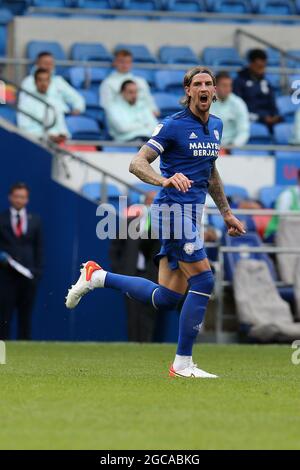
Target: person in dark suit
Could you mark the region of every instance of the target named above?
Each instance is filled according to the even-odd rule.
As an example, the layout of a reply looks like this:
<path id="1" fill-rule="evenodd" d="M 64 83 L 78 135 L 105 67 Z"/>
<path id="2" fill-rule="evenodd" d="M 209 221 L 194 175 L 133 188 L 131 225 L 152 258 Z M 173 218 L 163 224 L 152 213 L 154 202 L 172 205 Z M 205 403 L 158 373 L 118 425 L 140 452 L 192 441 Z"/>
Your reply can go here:
<path id="1" fill-rule="evenodd" d="M 153 261 L 154 255 L 158 253 L 160 249 L 160 244 L 159 240 L 150 238 L 144 239 L 139 238 L 134 240 L 129 237 L 126 239 L 120 239 L 112 240 L 110 247 L 110 259 L 113 272 L 120 274 L 143 277 L 157 283 L 158 270 Z M 128 319 L 128 340 L 136 342 L 152 342 L 156 324 L 157 312 L 151 305 L 142 305 L 138 302 L 130 298 L 126 297 L 126 303 Z M 156 194 L 154 191 L 149 191 L 146 197 L 145 204 L 148 207 Z M 151 226 L 147 226 L 147 222 L 142 216 L 140 224 L 143 224 L 145 230 L 149 230 Z M 127 219 L 128 224 L 133 220 L 136 214 L 129 213 Z"/>
<path id="2" fill-rule="evenodd" d="M 13 313 L 16 309 L 18 316 L 18 339 L 26 340 L 30 339 L 31 329 L 31 314 L 36 293 L 37 285 L 42 273 L 42 232 L 40 218 L 36 215 L 27 212 L 26 207 L 29 201 L 29 189 L 25 183 L 16 183 L 10 189 L 9 194 L 10 208 L 4 212 L 0 214 L 0 339 L 8 339 L 10 335 L 10 325 Z M 11 265 L 11 258 L 28 270 L 20 274 L 18 267 Z"/>

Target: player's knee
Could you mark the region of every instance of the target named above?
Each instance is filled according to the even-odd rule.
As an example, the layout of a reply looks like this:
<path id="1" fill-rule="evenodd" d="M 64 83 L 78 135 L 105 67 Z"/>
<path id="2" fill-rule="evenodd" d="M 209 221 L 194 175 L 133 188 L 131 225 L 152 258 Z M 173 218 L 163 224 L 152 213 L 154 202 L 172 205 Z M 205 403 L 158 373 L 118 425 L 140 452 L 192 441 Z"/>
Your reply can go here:
<path id="1" fill-rule="evenodd" d="M 152 297 L 152 303 L 154 307 L 158 310 L 163 310 L 161 311 L 170 310 L 175 310 L 178 305 L 184 296 L 163 286 L 160 286 L 153 290 Z"/>
<path id="2" fill-rule="evenodd" d="M 196 292 L 203 293 L 209 295 L 212 293 L 214 286 L 214 278 L 213 274 L 211 270 L 207 270 L 200 273 L 189 278 L 188 281 L 190 289 Z"/>

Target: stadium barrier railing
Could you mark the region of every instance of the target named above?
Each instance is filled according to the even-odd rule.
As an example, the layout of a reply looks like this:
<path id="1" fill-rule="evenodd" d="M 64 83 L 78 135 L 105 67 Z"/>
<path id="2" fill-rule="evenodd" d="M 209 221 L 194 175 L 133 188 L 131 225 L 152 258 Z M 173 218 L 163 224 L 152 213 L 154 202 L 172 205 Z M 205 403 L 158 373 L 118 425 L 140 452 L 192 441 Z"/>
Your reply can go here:
<path id="1" fill-rule="evenodd" d="M 235 30 L 234 37 L 234 46 L 238 51 L 241 56 L 242 52 L 242 38 L 246 38 L 255 41 L 261 45 L 274 50 L 280 54 L 280 68 L 281 86 L 283 91 L 284 89 L 287 94 L 289 90 L 288 75 L 290 74 L 294 75 L 297 74 L 296 69 L 291 69 L 287 67 L 287 61 L 290 60 L 299 64 L 300 67 L 300 58 L 286 51 L 279 46 L 255 34 L 249 32 L 239 28 Z"/>
<path id="2" fill-rule="evenodd" d="M 232 287 L 232 282 L 225 280 L 224 257 L 225 253 L 234 253 L 249 254 L 253 253 L 270 254 L 291 254 L 300 255 L 300 248 L 292 247 L 279 247 L 269 244 L 257 247 L 246 245 L 236 247 L 226 246 L 216 243 L 215 246 L 218 250 L 218 261 L 214 265 L 216 276 L 215 291 L 214 291 L 217 304 L 215 319 L 215 338 L 217 343 L 222 343 L 227 341 L 224 335 L 224 321 L 234 318 L 224 312 L 224 291 L 225 287 Z M 236 215 L 259 215 L 263 216 L 268 215 L 272 216 L 276 215 L 280 217 L 300 217 L 300 212 L 294 211 L 280 211 L 273 209 L 247 209 L 233 209 L 232 212 Z M 290 287 L 290 286 L 281 281 L 273 281 L 277 287 Z M 206 208 L 206 214 L 219 214 L 217 209 Z"/>
<path id="3" fill-rule="evenodd" d="M 38 123 L 43 127 L 43 131 L 46 132 L 50 128 L 55 125 L 56 121 L 56 115 L 55 108 L 45 100 L 35 94 L 30 92 L 27 90 L 20 87 L 13 81 L 7 79 L 0 76 L 0 82 L 14 87 L 17 90 L 18 94 L 23 93 L 28 96 L 41 103 L 45 106 L 45 111 L 43 119 L 41 120 L 34 116 L 26 110 L 19 107 L 18 100 L 6 103 L 1 102 L 0 106 L 4 104 L 15 110 L 17 113 L 21 113 L 30 118 L 34 121 Z M 49 120 L 49 113 L 50 109 L 52 112 L 52 119 Z"/>
<path id="4" fill-rule="evenodd" d="M 54 158 L 59 159 L 60 162 L 67 178 L 67 179 L 71 177 L 71 175 L 67 165 L 68 159 L 82 165 L 85 169 L 94 171 L 99 175 L 100 199 L 96 201 L 93 199 L 91 200 L 97 204 L 108 202 L 107 191 L 108 180 L 112 181 L 121 185 L 127 190 L 127 194 L 124 191 L 124 195 L 127 195 L 130 191 L 134 191 L 142 196 L 146 196 L 147 192 L 129 183 L 122 178 L 114 174 L 87 161 L 78 154 L 56 144 L 52 142 L 48 143 L 48 148 L 51 152 Z M 80 193 L 82 197 L 88 197 L 81 191 Z M 85 183 L 83 180 L 82 187 Z"/>
<path id="5" fill-rule="evenodd" d="M 262 145 L 254 144 L 248 144 L 238 147 L 230 145 L 222 147 L 222 149 L 229 150 L 253 151 L 286 152 L 300 154 L 300 145 L 288 144 L 289 145 L 271 144 Z M 140 140 L 127 142 L 122 142 L 110 140 L 68 140 L 65 144 L 78 146 L 78 147 L 87 145 L 101 148 L 102 147 L 110 146 L 124 148 L 136 147 L 140 147 L 142 143 Z M 270 157 L 274 157 L 274 155 L 269 155 Z"/>
<path id="6" fill-rule="evenodd" d="M 23 79 L 28 73 L 26 73 L 26 68 L 34 65 L 34 60 L 25 58 L 0 57 L 0 65 L 2 65 L 2 73 L 8 76 L 12 80 L 20 85 Z M 284 67 L 268 66 L 266 70 L 266 74 L 273 74 L 280 75 L 282 84 L 284 82 L 284 88 L 282 89 L 282 93 L 287 93 L 288 91 L 287 75 L 300 75 L 300 58 L 298 57 L 292 56 L 292 60 L 299 63 L 299 67 L 292 68 L 285 65 Z M 79 67 L 87 69 L 92 68 L 112 68 L 112 61 L 97 61 L 93 60 L 89 61 L 71 60 L 67 60 L 56 60 L 56 66 L 68 68 Z M 184 71 L 196 65 L 194 64 L 169 64 L 158 62 L 154 63 L 150 62 L 134 62 L 134 69 L 140 69 L 157 71 L 162 70 L 180 70 Z M 241 70 L 241 66 L 229 65 L 216 65 L 210 67 L 215 73 L 221 70 L 225 70 L 230 73 L 234 73 Z M 291 55 L 287 53 L 283 50 L 279 49 L 285 57 L 289 60 Z M 199 63 L 201 66 L 201 60 L 199 57 Z M 278 46 L 273 47 L 277 50 Z"/>

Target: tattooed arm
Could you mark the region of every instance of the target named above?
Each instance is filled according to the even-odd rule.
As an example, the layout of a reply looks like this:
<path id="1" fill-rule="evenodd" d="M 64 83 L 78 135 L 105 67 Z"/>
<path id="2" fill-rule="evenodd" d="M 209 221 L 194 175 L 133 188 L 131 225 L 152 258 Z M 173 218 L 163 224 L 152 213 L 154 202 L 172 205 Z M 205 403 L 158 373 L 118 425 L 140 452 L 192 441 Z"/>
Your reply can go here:
<path id="1" fill-rule="evenodd" d="M 209 181 L 209 186 L 208 191 L 215 203 L 224 219 L 226 226 L 227 226 L 229 235 L 234 236 L 240 236 L 246 232 L 242 223 L 233 215 L 231 210 L 226 196 L 224 191 L 223 184 L 218 171 L 214 162 L 214 164 Z"/>
<path id="2" fill-rule="evenodd" d="M 231 212 L 231 210 L 226 196 L 224 190 L 223 184 L 221 178 L 217 169 L 215 163 L 214 164 L 209 181 L 209 187 L 208 191 L 210 195 L 214 201 L 222 216 L 224 216 L 227 212 Z"/>
<path id="3" fill-rule="evenodd" d="M 153 163 L 158 156 L 158 153 L 147 145 L 144 145 L 140 150 L 134 157 L 131 162 L 129 169 L 129 171 L 139 178 L 141 180 L 147 183 L 159 186 L 168 187 L 175 187 L 179 191 L 186 192 L 191 186 L 192 182 L 185 176 L 181 173 L 177 173 L 170 178 L 166 178 L 160 175 L 151 167 L 151 163 Z"/>
<path id="4" fill-rule="evenodd" d="M 158 156 L 157 152 L 148 146 L 144 145 L 134 157 L 130 164 L 129 171 L 139 178 L 141 180 L 147 183 L 159 186 L 161 186 L 165 178 L 160 175 L 151 167 L 151 163 L 155 161 Z"/>

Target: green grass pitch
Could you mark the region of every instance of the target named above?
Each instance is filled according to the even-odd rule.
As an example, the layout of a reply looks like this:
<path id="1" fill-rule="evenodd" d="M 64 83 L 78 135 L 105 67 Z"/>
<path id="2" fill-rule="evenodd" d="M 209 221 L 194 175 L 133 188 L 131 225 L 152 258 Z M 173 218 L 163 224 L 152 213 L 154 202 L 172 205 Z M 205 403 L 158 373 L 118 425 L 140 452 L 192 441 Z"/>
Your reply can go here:
<path id="1" fill-rule="evenodd" d="M 204 380 L 168 378 L 167 369 L 175 350 L 175 345 L 154 345 L 86 343 L 12 343 L 7 343 L 7 365 L 0 365 L 0 449 L 7 449 L 239 449 L 244 448 L 249 449 L 300 449 L 300 365 L 296 366 L 291 363 L 292 348 L 288 346 L 276 346 L 200 345 L 195 347 L 194 357 L 202 368 L 220 375 L 219 379 Z"/>

